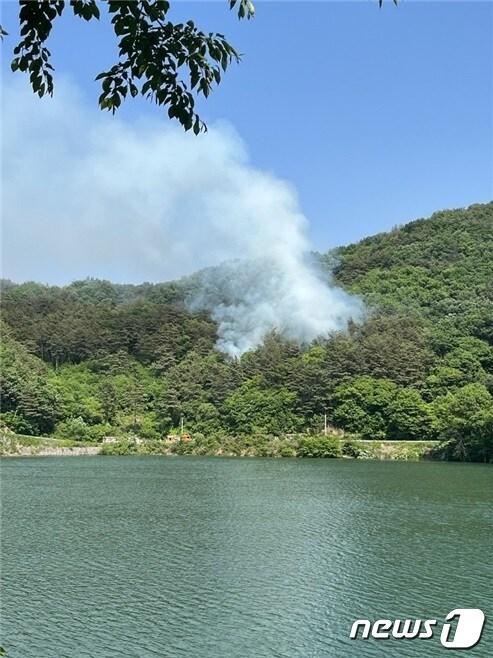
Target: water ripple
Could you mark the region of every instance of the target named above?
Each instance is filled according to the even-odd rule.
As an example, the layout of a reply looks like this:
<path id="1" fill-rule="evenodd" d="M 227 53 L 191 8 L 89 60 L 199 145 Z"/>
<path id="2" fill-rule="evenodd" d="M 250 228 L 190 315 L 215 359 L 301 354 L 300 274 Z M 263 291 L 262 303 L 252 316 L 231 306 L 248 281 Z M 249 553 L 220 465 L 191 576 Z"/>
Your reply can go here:
<path id="1" fill-rule="evenodd" d="M 423 656 L 423 644 L 348 640 L 350 625 L 356 618 L 441 618 L 454 607 L 482 607 L 487 614 L 493 598 L 491 550 L 493 489 L 491 468 L 471 465 L 382 463 L 315 460 L 78 457 L 63 459 L 9 459 L 2 462 L 3 590 L 2 642 L 11 658 L 321 658 L 400 656 Z M 493 655 L 490 631 L 469 655 L 483 657 Z M 426 656 L 443 655 L 437 638 L 426 643 Z"/>

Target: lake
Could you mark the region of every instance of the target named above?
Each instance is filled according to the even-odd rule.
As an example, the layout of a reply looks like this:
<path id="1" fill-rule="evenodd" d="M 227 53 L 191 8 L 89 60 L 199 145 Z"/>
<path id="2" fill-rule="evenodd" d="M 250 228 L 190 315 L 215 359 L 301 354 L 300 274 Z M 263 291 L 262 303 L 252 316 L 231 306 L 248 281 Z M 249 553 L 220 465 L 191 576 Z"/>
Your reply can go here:
<path id="1" fill-rule="evenodd" d="M 493 467 L 485 465 L 426 462 L 419 463 L 337 460 L 247 459 L 192 457 L 57 457 L 2 459 L 3 605 L 2 643 L 10 658 L 176 658 L 314 658 L 318 657 L 447 656 L 438 639 L 442 620 L 454 608 L 481 608 L 489 618 L 480 644 L 459 656 L 493 656 Z M 352 621 L 361 618 L 440 619 L 439 630 L 431 640 L 349 640 Z"/>

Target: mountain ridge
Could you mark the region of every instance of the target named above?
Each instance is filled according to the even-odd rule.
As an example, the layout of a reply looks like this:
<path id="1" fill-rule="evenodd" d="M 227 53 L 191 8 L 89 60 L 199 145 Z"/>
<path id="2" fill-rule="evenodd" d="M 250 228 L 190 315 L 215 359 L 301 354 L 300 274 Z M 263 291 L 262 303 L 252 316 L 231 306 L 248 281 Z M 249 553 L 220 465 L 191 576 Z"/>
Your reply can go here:
<path id="1" fill-rule="evenodd" d="M 3 424 L 19 432 L 99 439 L 106 433 L 137 433 L 154 439 L 176 429 L 183 417 L 191 434 L 208 436 L 319 431 L 326 413 L 333 426 L 364 438 L 439 439 L 451 441 L 450 455 L 478 459 L 491 459 L 493 435 L 493 202 L 444 211 L 318 256 L 328 276 L 332 268 L 334 282 L 364 299 L 368 312 L 365 321 L 301 347 L 272 332 L 262 346 L 232 361 L 213 350 L 217 327 L 206 312 L 190 314 L 183 304 L 187 283 L 183 280 L 158 284 L 117 284 L 89 279 L 61 287 L 3 282 L 2 317 L 6 329 L 2 343 Z"/>

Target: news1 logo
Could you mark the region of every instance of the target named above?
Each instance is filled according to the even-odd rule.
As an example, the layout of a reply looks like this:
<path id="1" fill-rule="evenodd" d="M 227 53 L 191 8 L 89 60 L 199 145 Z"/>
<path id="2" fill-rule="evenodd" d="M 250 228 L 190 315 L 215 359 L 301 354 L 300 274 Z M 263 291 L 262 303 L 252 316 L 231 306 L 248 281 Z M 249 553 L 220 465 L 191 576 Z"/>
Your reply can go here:
<path id="1" fill-rule="evenodd" d="M 371 637 L 375 639 L 429 639 L 433 637 L 438 623 L 436 619 L 421 620 L 417 619 L 392 620 L 386 619 L 380 619 L 373 622 L 365 619 L 359 619 L 353 623 L 350 634 L 350 639 L 367 639 Z M 448 649 L 468 649 L 473 647 L 480 641 L 485 621 L 485 616 L 482 610 L 478 609 L 459 608 L 453 610 L 446 616 L 441 629 L 440 640 L 442 646 Z"/>

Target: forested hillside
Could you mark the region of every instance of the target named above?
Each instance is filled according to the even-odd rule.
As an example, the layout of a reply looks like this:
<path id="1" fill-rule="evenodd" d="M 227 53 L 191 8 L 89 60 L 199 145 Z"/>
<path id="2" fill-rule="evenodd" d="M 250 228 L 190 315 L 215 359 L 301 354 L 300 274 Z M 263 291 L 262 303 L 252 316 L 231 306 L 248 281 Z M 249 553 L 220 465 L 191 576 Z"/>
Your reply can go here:
<path id="1" fill-rule="evenodd" d="M 155 440 L 177 430 L 182 419 L 186 432 L 206 437 L 320 432 L 326 413 L 331 426 L 365 438 L 449 440 L 448 455 L 454 458 L 493 460 L 493 203 L 435 214 L 319 257 L 341 286 L 365 299 L 366 321 L 302 347 L 271 333 L 263 346 L 235 361 L 214 350 L 216 327 L 206 313 L 190 314 L 183 303 L 191 280 L 167 284 L 119 285 L 88 279 L 62 288 L 30 283 L 19 285 L 4 281 L 2 287 L 2 422 L 17 433 L 44 434 L 98 441 L 105 435 L 134 434 Z"/>

